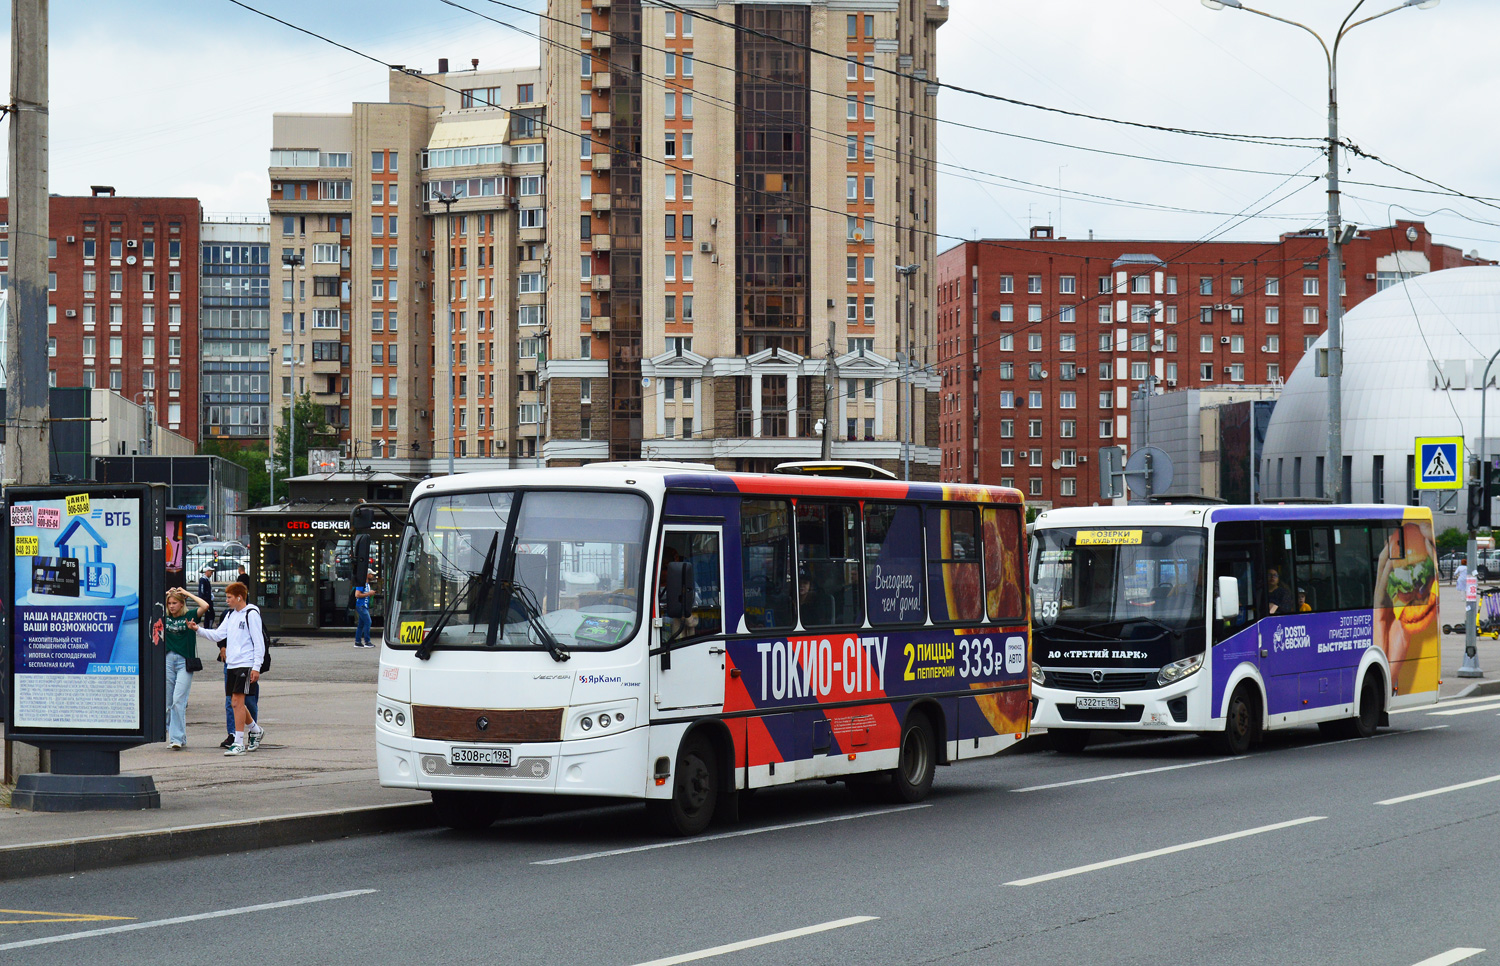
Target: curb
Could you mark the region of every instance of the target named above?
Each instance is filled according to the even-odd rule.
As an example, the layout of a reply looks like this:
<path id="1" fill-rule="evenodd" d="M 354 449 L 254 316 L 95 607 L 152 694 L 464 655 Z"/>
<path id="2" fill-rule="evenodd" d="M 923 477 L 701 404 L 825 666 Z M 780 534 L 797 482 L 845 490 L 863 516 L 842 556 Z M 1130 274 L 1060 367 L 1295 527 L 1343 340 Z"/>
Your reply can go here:
<path id="1" fill-rule="evenodd" d="M 1500 680 L 1492 681 L 1478 681 L 1470 685 L 1457 694 L 1454 699 L 1476 696 L 1482 696 L 1500 694 Z"/>
<path id="2" fill-rule="evenodd" d="M 95 870 L 149 862 L 211 856 L 354 836 L 416 830 L 436 825 L 429 802 L 372 806 L 342 811 L 312 812 L 225 823 L 190 826 L 119 835 L 102 836 L 0 847 L 0 881 Z"/>

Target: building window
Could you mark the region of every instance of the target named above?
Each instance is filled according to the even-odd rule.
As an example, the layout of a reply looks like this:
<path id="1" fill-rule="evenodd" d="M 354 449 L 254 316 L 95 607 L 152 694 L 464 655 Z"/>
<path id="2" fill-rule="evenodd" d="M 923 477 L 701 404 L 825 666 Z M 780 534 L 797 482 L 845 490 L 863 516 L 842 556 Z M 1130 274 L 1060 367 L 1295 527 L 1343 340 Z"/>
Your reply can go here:
<path id="1" fill-rule="evenodd" d="M 1228 367 L 1230 371 L 1230 380 L 1234 382 L 1244 382 L 1245 365 L 1241 363 L 1236 363 Z"/>
<path id="2" fill-rule="evenodd" d="M 1064 275 L 1059 277 L 1059 290 L 1060 294 L 1076 294 L 1076 276 L 1070 275 Z"/>
<path id="3" fill-rule="evenodd" d="M 1267 277 L 1265 280 L 1265 295 L 1270 296 L 1279 296 L 1279 279 L 1274 277 Z"/>
<path id="4" fill-rule="evenodd" d="M 1245 339 L 1243 335 L 1232 335 L 1230 338 L 1230 349 L 1231 353 L 1243 353 L 1245 349 Z"/>
<path id="5" fill-rule="evenodd" d="M 1099 438 L 1104 439 L 1112 438 L 1113 434 L 1114 424 L 1112 419 L 1104 419 L 1099 422 L 1098 434 Z"/>
<path id="6" fill-rule="evenodd" d="M 1002 275 L 1000 278 L 1000 294 L 1009 294 L 1014 292 L 1014 278 L 1010 275 Z"/>
<path id="7" fill-rule="evenodd" d="M 1131 285 L 1130 290 L 1132 294 L 1150 294 L 1150 276 L 1142 274 L 1131 276 Z"/>
<path id="8" fill-rule="evenodd" d="M 1319 324 L 1319 308 L 1315 306 L 1305 306 L 1303 310 L 1304 324 L 1315 326 Z"/>
<path id="9" fill-rule="evenodd" d="M 1042 420 L 1038 419 L 1033 419 L 1028 421 L 1028 436 L 1031 438 L 1042 438 Z"/>
<path id="10" fill-rule="evenodd" d="M 1073 391 L 1064 391 L 1059 394 L 1059 408 L 1066 409 L 1077 409 L 1077 393 Z"/>
<path id="11" fill-rule="evenodd" d="M 1201 276 L 1199 280 L 1199 295 L 1210 296 L 1213 294 L 1213 279 L 1209 276 Z"/>
<path id="12" fill-rule="evenodd" d="M 1304 296 L 1317 296 L 1319 293 L 1319 279 L 1315 276 L 1311 277 L 1305 277 L 1303 280 L 1303 292 Z"/>
<path id="13" fill-rule="evenodd" d="M 1029 294 L 1039 294 L 1042 290 L 1042 276 L 1038 274 L 1033 274 L 1028 276 L 1028 286 L 1027 290 Z"/>
<path id="14" fill-rule="evenodd" d="M 1029 495 L 1039 497 L 1043 495 L 1043 482 L 1041 478 L 1035 477 L 1029 478 Z"/>
<path id="15" fill-rule="evenodd" d="M 1213 336 L 1209 335 L 1204 335 L 1200 337 L 1200 352 L 1205 353 L 1209 353 L 1213 352 Z"/>
<path id="16" fill-rule="evenodd" d="M 1231 277 L 1229 287 L 1229 294 L 1232 296 L 1244 294 L 1244 281 L 1243 277 Z"/>
<path id="17" fill-rule="evenodd" d="M 1279 325 L 1279 307 L 1273 306 L 1267 306 L 1265 309 L 1265 325 Z"/>
<path id="18" fill-rule="evenodd" d="M 1202 363 L 1200 366 L 1200 381 L 1205 382 L 1213 382 L 1213 365 L 1210 363 Z"/>

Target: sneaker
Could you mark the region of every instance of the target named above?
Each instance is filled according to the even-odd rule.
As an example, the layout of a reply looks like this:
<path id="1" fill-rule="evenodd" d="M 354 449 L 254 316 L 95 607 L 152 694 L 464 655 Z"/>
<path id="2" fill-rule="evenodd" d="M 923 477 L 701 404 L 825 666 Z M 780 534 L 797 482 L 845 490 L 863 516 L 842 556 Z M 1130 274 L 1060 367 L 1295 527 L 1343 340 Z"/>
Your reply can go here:
<path id="1" fill-rule="evenodd" d="M 256 751 L 261 744 L 265 735 L 264 728 L 260 731 L 256 732 L 249 732 L 247 735 L 247 746 L 246 750 L 251 752 Z"/>
<path id="2" fill-rule="evenodd" d="M 234 744 L 234 739 L 233 735 L 229 735 L 220 743 L 219 747 L 225 749 L 231 748 Z"/>
<path id="3" fill-rule="evenodd" d="M 170 748 L 175 751 L 176 750 L 180 750 L 184 747 L 183 743 L 174 740 L 170 742 Z"/>
<path id="4" fill-rule="evenodd" d="M 224 753 L 225 756 L 239 756 L 247 753 L 247 747 L 234 742 Z"/>

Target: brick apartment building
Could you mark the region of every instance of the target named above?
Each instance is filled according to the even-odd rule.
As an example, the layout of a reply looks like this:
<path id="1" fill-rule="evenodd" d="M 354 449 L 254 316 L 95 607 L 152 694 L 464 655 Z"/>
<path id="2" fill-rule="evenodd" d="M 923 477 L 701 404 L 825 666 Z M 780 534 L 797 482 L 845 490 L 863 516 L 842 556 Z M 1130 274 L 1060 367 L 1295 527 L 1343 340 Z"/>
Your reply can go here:
<path id="1" fill-rule="evenodd" d="M 942 479 L 1017 485 L 1032 501 L 1058 506 L 1094 504 L 1099 494 L 1097 451 L 1104 446 L 1131 447 L 1130 397 L 1152 378 L 1160 390 L 1281 383 L 1326 326 L 1326 240 L 1320 231 L 1287 234 L 1272 242 L 1211 242 L 1065 239 L 1040 226 L 1028 238 L 967 241 L 938 256 L 937 314 Z M 1397 221 L 1393 226 L 1359 231 L 1345 249 L 1344 310 L 1408 277 L 1436 270 L 1493 263 L 1434 240 L 1422 222 Z"/>
<path id="2" fill-rule="evenodd" d="M 152 403 L 159 425 L 197 442 L 199 366 L 198 312 L 200 203 L 194 198 L 118 198 L 113 187 L 96 186 L 91 197 L 50 197 L 48 346 L 50 386 L 110 389 L 141 404 Z M 0 197 L 0 273 L 8 266 L 9 242 L 8 200 Z"/>

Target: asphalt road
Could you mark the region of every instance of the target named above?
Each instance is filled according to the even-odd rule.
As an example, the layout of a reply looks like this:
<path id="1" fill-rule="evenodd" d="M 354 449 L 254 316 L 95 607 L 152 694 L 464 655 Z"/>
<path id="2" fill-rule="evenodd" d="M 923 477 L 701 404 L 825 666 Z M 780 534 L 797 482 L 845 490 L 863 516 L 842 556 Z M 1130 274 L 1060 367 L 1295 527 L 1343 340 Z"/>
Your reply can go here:
<path id="1" fill-rule="evenodd" d="M 449 962 L 640 964 L 701 961 L 729 966 L 776 963 L 1092 964 L 1275 963 L 1386 966 L 1500 962 L 1500 697 L 1397 715 L 1373 740 L 1328 742 L 1313 728 L 1276 735 L 1249 757 L 1222 760 L 1195 739 L 1151 739 L 1102 746 L 1073 757 L 1043 751 L 942 768 L 927 804 L 903 809 L 855 803 L 840 786 L 804 786 L 761 793 L 746 805 L 742 824 L 688 841 L 652 838 L 639 807 L 612 806 L 506 821 L 479 835 L 436 831 L 350 840 L 8 883 L 0 895 L 0 960 L 7 964 L 103 962 L 202 963 L 221 959 L 255 964 Z"/>

